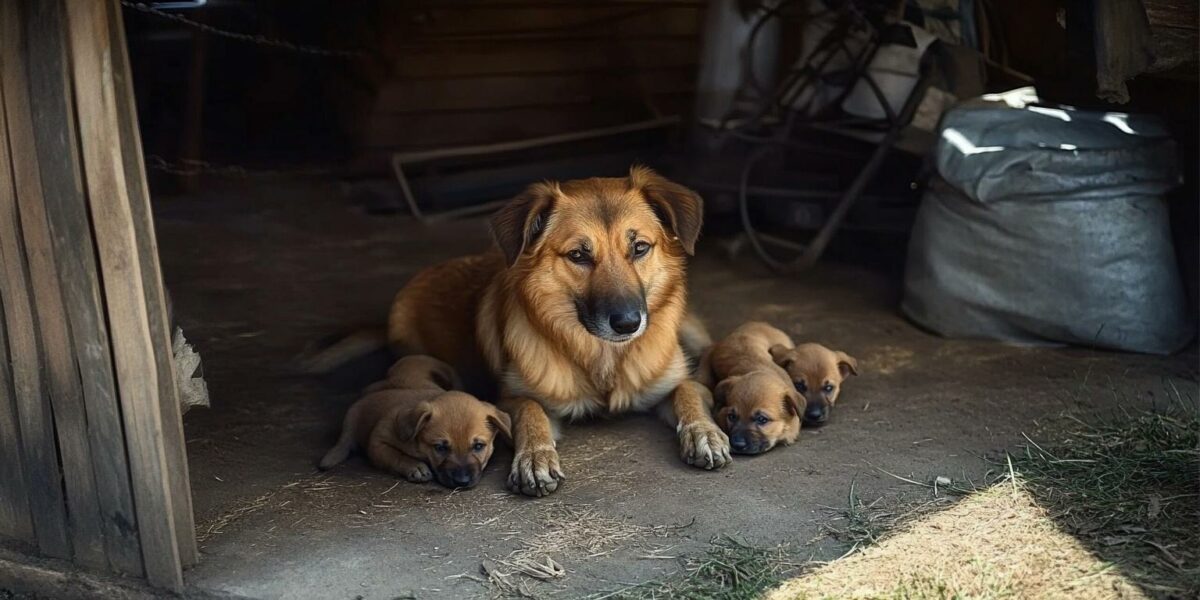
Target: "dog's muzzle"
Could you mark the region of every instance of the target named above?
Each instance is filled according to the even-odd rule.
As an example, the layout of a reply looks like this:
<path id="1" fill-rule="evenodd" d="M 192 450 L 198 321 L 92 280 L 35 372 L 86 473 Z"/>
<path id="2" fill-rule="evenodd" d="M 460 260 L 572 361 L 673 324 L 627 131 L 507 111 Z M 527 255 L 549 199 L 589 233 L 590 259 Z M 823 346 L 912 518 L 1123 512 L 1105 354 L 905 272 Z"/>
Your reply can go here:
<path id="1" fill-rule="evenodd" d="M 590 334 L 610 342 L 620 343 L 629 341 L 641 335 L 647 328 L 649 318 L 644 297 L 624 298 L 608 298 L 600 297 L 587 302 L 577 300 L 576 305 L 578 320 Z"/>

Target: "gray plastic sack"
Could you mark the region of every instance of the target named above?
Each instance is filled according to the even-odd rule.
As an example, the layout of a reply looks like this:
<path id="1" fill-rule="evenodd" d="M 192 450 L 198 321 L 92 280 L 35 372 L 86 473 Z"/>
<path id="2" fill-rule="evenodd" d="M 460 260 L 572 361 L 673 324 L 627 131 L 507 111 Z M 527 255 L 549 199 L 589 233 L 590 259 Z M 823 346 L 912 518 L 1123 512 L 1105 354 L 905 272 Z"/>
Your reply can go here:
<path id="1" fill-rule="evenodd" d="M 920 325 L 945 336 L 993 339 L 1021 343 L 1068 343 L 1166 355 L 1181 348 L 1193 337 L 1194 327 L 1175 261 L 1166 205 L 1161 195 L 1179 183 L 1174 144 L 1161 124 L 1148 117 L 1028 106 L 1029 92 L 1021 89 L 1017 94 L 973 101 L 950 111 L 943 118 L 936 153 L 938 175 L 924 194 L 909 245 L 902 311 Z"/>

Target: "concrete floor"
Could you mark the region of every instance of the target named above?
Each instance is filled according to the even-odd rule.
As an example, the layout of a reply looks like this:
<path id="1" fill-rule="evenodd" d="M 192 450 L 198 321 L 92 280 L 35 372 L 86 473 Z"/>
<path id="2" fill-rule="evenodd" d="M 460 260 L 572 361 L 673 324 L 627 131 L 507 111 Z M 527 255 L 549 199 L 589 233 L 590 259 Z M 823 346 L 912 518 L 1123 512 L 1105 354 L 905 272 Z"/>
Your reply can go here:
<path id="1" fill-rule="evenodd" d="M 679 557 L 700 553 L 714 536 L 730 535 L 754 544 L 794 543 L 820 560 L 838 557 L 846 548 L 823 534 L 822 527 L 845 502 L 852 482 L 861 498 L 900 501 L 929 493 L 884 474 L 882 470 L 924 481 L 940 476 L 980 482 L 990 467 L 984 457 L 1033 439 L 1051 439 L 1069 416 L 1096 418 L 1166 400 L 1166 378 L 1197 398 L 1196 350 L 1167 359 L 1065 348 L 1020 348 L 985 342 L 948 340 L 926 334 L 897 315 L 899 275 L 846 264 L 827 264 L 799 277 L 771 277 L 748 256 L 730 259 L 714 238 L 705 240 L 691 268 L 692 306 L 719 336 L 746 319 L 765 319 L 791 332 L 797 340 L 820 341 L 859 357 L 863 375 L 849 382 L 828 426 L 803 432 L 799 444 L 752 458 L 738 457 L 730 468 L 717 472 L 699 471 L 679 461 L 674 433 L 646 415 L 569 427 L 560 448 L 568 482 L 556 495 L 538 501 L 512 495 L 503 488 L 509 453 L 498 453 L 479 487 L 456 494 L 437 486 L 409 484 L 373 471 L 358 458 L 327 474 L 313 467 L 332 440 L 354 392 L 295 374 L 293 357 L 319 338 L 383 320 L 389 299 L 415 270 L 436 260 L 480 250 L 489 242 L 483 221 L 471 220 L 425 229 L 403 216 L 373 217 L 347 203 L 332 185 L 267 183 L 216 188 L 193 197 L 159 198 L 155 205 L 164 273 L 185 332 L 202 354 L 213 403 L 184 417 L 202 562 L 186 574 L 189 585 L 256 598 L 481 598 L 502 591 L 483 583 L 482 565 L 504 575 L 516 559 L 550 556 L 566 570 L 564 577 L 545 583 L 517 574 L 504 579 L 535 595 L 572 597 L 655 578 L 680 570 Z"/>

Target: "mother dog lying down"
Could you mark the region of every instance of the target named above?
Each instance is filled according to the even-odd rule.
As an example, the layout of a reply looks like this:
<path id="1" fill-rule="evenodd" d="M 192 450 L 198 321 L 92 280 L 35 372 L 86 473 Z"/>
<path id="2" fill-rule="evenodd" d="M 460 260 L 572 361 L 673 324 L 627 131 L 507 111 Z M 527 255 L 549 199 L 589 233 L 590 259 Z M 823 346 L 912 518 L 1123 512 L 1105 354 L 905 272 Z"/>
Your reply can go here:
<path id="1" fill-rule="evenodd" d="M 491 225 L 496 244 L 492 252 L 450 260 L 419 272 L 396 296 L 389 315 L 388 340 L 398 354 L 426 353 L 452 364 L 467 381 L 482 376 L 500 388 L 499 406 L 511 416 L 515 453 L 508 481 L 510 490 L 538 497 L 554 492 L 564 479 L 556 447 L 560 420 L 657 408 L 665 420 L 677 429 L 683 460 L 706 469 L 721 468 L 730 461 L 728 439 L 712 420 L 709 390 L 690 380 L 686 347 L 693 358 L 708 339 L 703 327 L 686 313 L 686 255 L 691 255 L 702 224 L 702 199 L 694 192 L 641 167 L 634 167 L 626 178 L 602 178 L 533 184 L 494 216 Z"/>

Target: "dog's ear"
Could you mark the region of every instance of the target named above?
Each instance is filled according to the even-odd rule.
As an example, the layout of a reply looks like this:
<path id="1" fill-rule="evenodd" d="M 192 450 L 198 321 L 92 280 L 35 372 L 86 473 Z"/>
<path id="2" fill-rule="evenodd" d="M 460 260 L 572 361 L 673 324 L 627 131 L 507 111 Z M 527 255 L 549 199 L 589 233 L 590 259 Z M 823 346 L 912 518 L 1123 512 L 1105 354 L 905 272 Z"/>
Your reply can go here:
<path id="1" fill-rule="evenodd" d="M 641 191 L 670 232 L 677 238 L 687 254 L 692 255 L 701 230 L 703 218 L 703 200 L 695 191 L 662 177 L 649 168 L 638 166 L 631 167 L 629 176 L 631 187 Z"/>
<path id="2" fill-rule="evenodd" d="M 395 424 L 396 428 L 397 436 L 404 440 L 413 440 L 419 435 L 421 431 L 427 424 L 432 414 L 432 405 L 428 402 L 421 402 L 410 410 L 397 415 Z"/>
<path id="3" fill-rule="evenodd" d="M 845 353 L 840 351 L 836 351 L 835 355 L 838 361 L 838 369 L 843 379 L 851 375 L 858 375 L 858 361 L 854 358 Z"/>
<path id="4" fill-rule="evenodd" d="M 728 393 L 736 382 L 742 378 L 742 376 L 732 376 L 720 382 L 713 390 L 714 408 L 720 408 L 724 406 L 727 400 Z"/>
<path id="5" fill-rule="evenodd" d="M 790 356 L 790 351 L 793 348 L 789 348 L 781 344 L 775 344 L 769 348 L 769 352 L 774 362 L 781 367 L 785 369 L 789 368 L 794 361 L 794 357 Z"/>
<path id="6" fill-rule="evenodd" d="M 792 416 L 802 416 L 806 408 L 806 399 L 796 391 L 793 390 L 786 393 L 783 400 L 786 409 Z"/>
<path id="7" fill-rule="evenodd" d="M 490 411 L 487 417 L 487 421 L 509 442 L 512 443 L 511 420 L 511 416 L 494 406 L 490 406 Z"/>
<path id="8" fill-rule="evenodd" d="M 544 182 L 531 185 L 497 212 L 491 219 L 491 229 L 495 240 L 505 256 L 507 265 L 512 266 L 524 251 L 530 247 L 546 228 L 555 198 L 559 192 L 557 183 Z"/>

